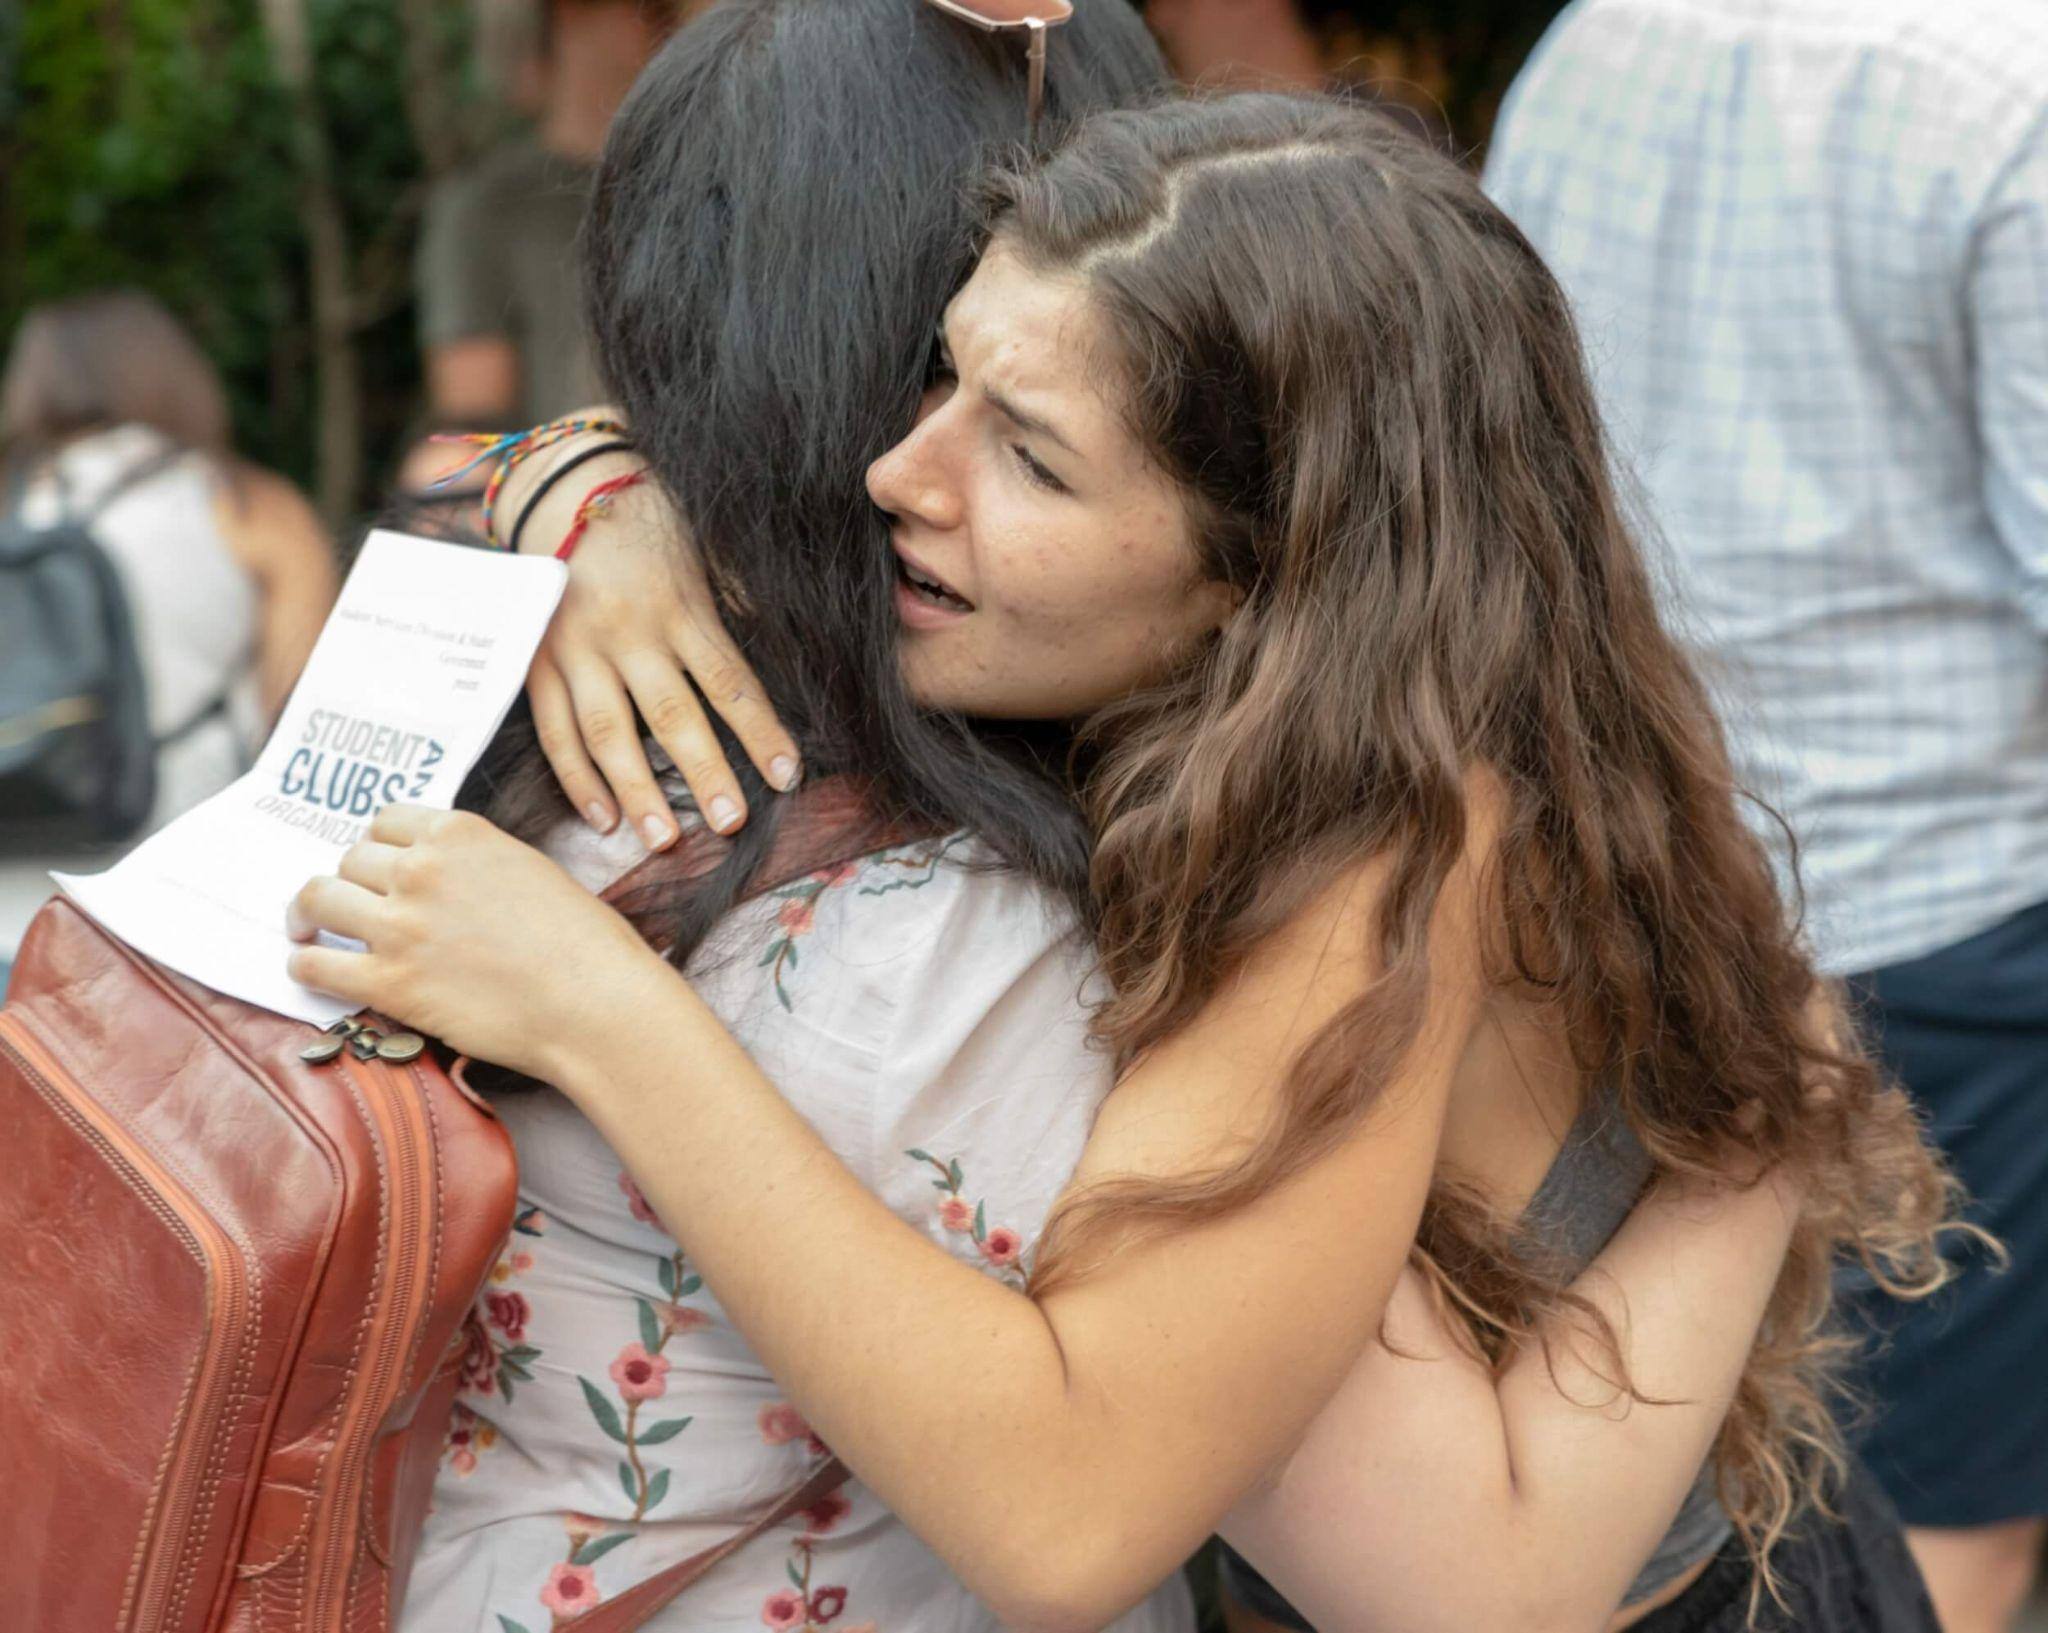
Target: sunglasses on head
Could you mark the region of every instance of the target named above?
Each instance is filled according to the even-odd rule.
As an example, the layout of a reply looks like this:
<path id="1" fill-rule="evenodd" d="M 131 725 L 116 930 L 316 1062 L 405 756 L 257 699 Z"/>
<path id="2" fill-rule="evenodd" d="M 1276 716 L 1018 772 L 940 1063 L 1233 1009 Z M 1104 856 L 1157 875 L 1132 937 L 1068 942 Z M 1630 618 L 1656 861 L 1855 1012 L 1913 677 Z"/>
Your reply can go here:
<path id="1" fill-rule="evenodd" d="M 1027 58 L 1029 70 L 1028 114 L 1031 133 L 1035 136 L 1043 100 L 1046 57 L 1046 29 L 1068 22 L 1073 14 L 1073 0 L 925 0 L 936 10 L 992 33 L 1026 32 L 1028 40 Z"/>

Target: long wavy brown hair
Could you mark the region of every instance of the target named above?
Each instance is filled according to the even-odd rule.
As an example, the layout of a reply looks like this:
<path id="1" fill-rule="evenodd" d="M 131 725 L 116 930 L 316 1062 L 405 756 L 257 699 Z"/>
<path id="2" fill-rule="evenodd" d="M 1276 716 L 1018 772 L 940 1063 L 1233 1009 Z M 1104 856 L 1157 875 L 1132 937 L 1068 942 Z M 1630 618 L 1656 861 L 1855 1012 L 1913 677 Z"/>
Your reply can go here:
<path id="1" fill-rule="evenodd" d="M 1566 299 L 1528 242 L 1461 169 L 1359 107 L 1279 96 L 1238 96 L 1097 116 L 1048 164 L 997 176 L 987 198 L 992 239 L 1036 268 L 1085 278 L 1137 436 L 1181 487 L 1206 570 L 1243 590 L 1242 612 L 1190 668 L 1092 721 L 1093 892 L 1101 954 L 1115 991 L 1096 1024 L 1124 1064 L 1187 1022 L 1231 971 L 1340 868 L 1372 856 L 1393 864 L 1374 932 L 1382 973 L 1291 1064 L 1281 1120 L 1242 1160 L 1187 1180 L 1105 1182 L 1068 1199 L 1047 1229 L 1033 1275 L 1041 1291 L 1072 1276 L 1113 1242 L 1237 1209 L 1315 1161 L 1356 1127 L 1419 1034 L 1433 908 L 1473 829 L 1474 772 L 1501 791 L 1500 833 L 1488 860 L 1489 977 L 1553 1008 L 1587 1083 L 1609 1087 L 1661 1173 L 1729 1178 L 1794 1163 L 1806 1196 L 1791 1252 L 1715 1453 L 1722 1496 L 1768 1585 L 1770 1548 L 1842 1463 L 1833 1403 L 1846 1340 L 1830 1321 L 1830 1268 L 1848 1256 L 1896 1294 L 1925 1293 L 1946 1278 L 1938 1241 L 1957 1200 L 1907 1101 L 1848 1035 L 1814 1022 L 1826 1000 L 1761 842 L 1745 821 L 1717 722 L 1695 671 L 1661 621 L 1642 550 L 1623 510 Z M 1596 1339 L 1618 1389 L 1631 1389 L 1613 1334 L 1567 1288 L 1570 1272 L 1471 1189 L 1440 1181 L 1426 1206 L 1416 1253 L 1490 1358 L 1565 1330 Z"/>

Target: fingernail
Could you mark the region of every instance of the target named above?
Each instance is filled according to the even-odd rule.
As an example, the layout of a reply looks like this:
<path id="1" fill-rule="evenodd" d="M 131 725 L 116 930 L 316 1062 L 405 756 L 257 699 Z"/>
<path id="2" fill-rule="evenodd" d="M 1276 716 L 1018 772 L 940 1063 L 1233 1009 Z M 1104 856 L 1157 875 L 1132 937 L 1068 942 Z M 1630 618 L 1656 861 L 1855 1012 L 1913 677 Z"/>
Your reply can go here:
<path id="1" fill-rule="evenodd" d="M 721 795 L 713 798 L 707 812 L 711 826 L 721 834 L 738 825 L 741 811 L 735 801 L 727 796 Z"/>
<path id="2" fill-rule="evenodd" d="M 616 819 L 612 812 L 600 802 L 592 801 L 583 810 L 590 825 L 599 833 L 609 833 L 615 825 Z"/>
<path id="3" fill-rule="evenodd" d="M 771 779 L 779 791 L 787 792 L 794 788 L 801 775 L 797 761 L 792 756 L 782 755 L 771 760 L 769 770 Z"/>
<path id="4" fill-rule="evenodd" d="M 640 827 L 648 849 L 659 850 L 668 843 L 672 835 L 672 830 L 670 825 L 662 816 L 651 814 L 642 819 Z"/>

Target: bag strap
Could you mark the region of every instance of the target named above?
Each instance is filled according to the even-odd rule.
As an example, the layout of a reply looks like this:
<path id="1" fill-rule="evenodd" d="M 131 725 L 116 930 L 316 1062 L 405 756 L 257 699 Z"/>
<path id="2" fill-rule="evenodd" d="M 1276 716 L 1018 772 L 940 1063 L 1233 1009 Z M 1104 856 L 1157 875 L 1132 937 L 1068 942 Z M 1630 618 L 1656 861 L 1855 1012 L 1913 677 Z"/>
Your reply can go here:
<path id="1" fill-rule="evenodd" d="M 767 1530 L 820 1503 L 850 1479 L 848 1469 L 835 1457 L 824 1463 L 765 1512 L 724 1541 L 687 1558 L 609 1600 L 603 1601 L 575 1620 L 576 1633 L 631 1633 L 731 1554 L 746 1546 Z"/>
<path id="2" fill-rule="evenodd" d="M 152 454 L 146 455 L 132 464 L 99 492 L 82 511 L 74 509 L 72 492 L 58 461 L 51 461 L 50 472 L 57 489 L 60 511 L 66 523 L 91 530 L 111 506 L 128 492 L 167 470 L 185 456 L 185 450 L 174 443 Z"/>
<path id="3" fill-rule="evenodd" d="M 748 898 L 761 896 L 806 875 L 880 850 L 937 836 L 934 828 L 877 812 L 867 782 L 854 776 L 836 775 L 816 779 L 786 798 L 782 821 L 768 856 L 743 893 Z M 652 854 L 604 889 L 600 898 L 624 914 L 652 942 L 659 938 L 658 910 L 676 887 L 711 872 L 731 848 L 729 841 L 705 826 L 690 827 L 670 850 Z"/>

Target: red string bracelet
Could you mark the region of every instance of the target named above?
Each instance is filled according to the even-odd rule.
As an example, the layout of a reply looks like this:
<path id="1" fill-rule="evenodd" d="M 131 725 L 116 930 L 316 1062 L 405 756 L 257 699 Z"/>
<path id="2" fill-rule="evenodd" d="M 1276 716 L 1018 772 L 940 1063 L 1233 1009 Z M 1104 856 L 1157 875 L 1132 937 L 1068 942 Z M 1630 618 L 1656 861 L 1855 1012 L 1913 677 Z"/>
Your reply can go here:
<path id="1" fill-rule="evenodd" d="M 571 526 L 554 554 L 556 559 L 568 561 L 592 520 L 604 514 L 617 494 L 641 484 L 646 478 L 645 469 L 625 473 L 596 484 L 580 503 Z"/>

